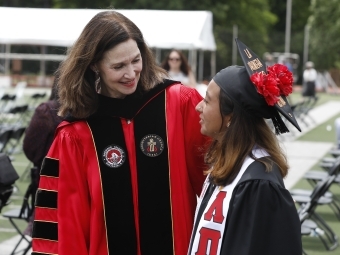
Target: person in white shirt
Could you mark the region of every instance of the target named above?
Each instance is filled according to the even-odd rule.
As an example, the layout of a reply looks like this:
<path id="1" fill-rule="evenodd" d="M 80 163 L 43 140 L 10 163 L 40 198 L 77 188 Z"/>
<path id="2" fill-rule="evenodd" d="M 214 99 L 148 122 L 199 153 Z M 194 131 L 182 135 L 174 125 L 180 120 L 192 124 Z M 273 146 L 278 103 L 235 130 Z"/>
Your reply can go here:
<path id="1" fill-rule="evenodd" d="M 193 74 L 186 58 L 183 53 L 179 50 L 173 49 L 164 60 L 161 65 L 163 69 L 165 69 L 168 73 L 170 79 L 178 81 L 187 86 L 195 88 L 196 86 L 196 80 Z"/>
<path id="2" fill-rule="evenodd" d="M 309 61 L 307 62 L 306 63 L 306 68 L 303 73 L 303 86 L 302 95 L 305 97 L 315 97 L 315 85 L 317 77 L 317 73 L 315 69 L 314 68 L 314 63 L 310 61 Z"/>

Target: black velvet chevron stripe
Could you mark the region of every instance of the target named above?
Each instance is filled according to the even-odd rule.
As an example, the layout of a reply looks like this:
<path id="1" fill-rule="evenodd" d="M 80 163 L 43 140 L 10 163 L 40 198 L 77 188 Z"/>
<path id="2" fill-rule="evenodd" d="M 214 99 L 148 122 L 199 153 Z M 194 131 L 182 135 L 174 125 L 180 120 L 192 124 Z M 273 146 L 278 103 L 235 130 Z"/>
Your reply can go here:
<path id="1" fill-rule="evenodd" d="M 32 252 L 31 255 L 52 255 L 50 254 L 37 252 Z"/>
<path id="2" fill-rule="evenodd" d="M 45 190 L 38 189 L 36 197 L 35 206 L 47 208 L 57 209 L 57 200 L 58 192 Z"/>
<path id="3" fill-rule="evenodd" d="M 52 222 L 34 221 L 34 225 L 33 229 L 32 238 L 37 238 L 50 240 L 54 241 L 58 241 L 58 223 Z"/>
<path id="4" fill-rule="evenodd" d="M 42 167 L 40 173 L 40 175 L 43 175 L 53 177 L 59 177 L 59 161 L 55 159 L 48 158 L 46 157 L 43 162 Z"/>

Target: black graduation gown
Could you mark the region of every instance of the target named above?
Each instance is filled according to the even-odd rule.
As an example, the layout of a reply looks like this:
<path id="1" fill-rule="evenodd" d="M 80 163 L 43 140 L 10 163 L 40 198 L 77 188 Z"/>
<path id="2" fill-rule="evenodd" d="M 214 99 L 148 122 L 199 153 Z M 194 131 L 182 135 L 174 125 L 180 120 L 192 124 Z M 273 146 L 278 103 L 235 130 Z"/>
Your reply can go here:
<path id="1" fill-rule="evenodd" d="M 301 230 L 301 226 L 294 202 L 288 190 L 286 190 L 278 168 L 274 166 L 272 172 L 265 172 L 265 165 L 255 160 L 247 169 L 238 183 L 235 187 L 230 202 L 226 225 L 223 237 L 220 255 L 302 255 Z M 207 192 L 198 213 L 197 217 L 200 218 L 208 200 L 214 189 L 210 188 Z M 198 219 L 196 219 L 196 223 L 194 227 L 195 231 L 197 227 Z"/>

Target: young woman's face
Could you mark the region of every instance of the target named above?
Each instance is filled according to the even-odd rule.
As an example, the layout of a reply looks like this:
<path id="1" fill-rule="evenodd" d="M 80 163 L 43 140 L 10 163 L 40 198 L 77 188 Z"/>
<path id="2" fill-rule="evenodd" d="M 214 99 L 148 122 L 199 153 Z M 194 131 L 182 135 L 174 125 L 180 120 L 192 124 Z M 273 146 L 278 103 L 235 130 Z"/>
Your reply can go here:
<path id="1" fill-rule="evenodd" d="M 172 51 L 169 56 L 168 62 L 170 67 L 170 69 L 179 69 L 181 64 L 181 58 L 179 54 L 176 51 Z"/>
<path id="2" fill-rule="evenodd" d="M 213 138 L 217 138 L 217 136 L 225 127 L 226 129 L 230 119 L 231 115 L 221 117 L 219 101 L 220 88 L 212 79 L 207 88 L 206 95 L 204 99 L 199 103 L 197 105 L 195 109 L 200 113 L 200 117 L 201 131 L 202 134 Z"/>
<path id="3" fill-rule="evenodd" d="M 100 77 L 101 93 L 106 96 L 116 98 L 122 98 L 135 92 L 138 82 L 140 78 L 140 74 L 142 70 L 142 57 L 139 49 L 136 42 L 132 39 L 130 39 L 127 41 L 119 44 L 110 50 L 104 53 L 103 59 L 97 63 L 97 64 L 94 68 L 98 69 Z"/>

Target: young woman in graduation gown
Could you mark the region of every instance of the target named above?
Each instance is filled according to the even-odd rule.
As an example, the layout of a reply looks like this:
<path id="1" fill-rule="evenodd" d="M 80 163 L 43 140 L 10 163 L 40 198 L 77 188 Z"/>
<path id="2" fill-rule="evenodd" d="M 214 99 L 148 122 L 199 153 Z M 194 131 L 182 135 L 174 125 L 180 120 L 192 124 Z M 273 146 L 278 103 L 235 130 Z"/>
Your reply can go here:
<path id="1" fill-rule="evenodd" d="M 210 165 L 196 211 L 195 222 L 188 253 L 190 255 L 302 255 L 300 222 L 294 202 L 289 192 L 285 187 L 283 179 L 288 174 L 288 164 L 285 156 L 274 133 L 264 119 L 272 119 L 277 134 L 288 132 L 287 128 L 279 115 L 278 111 L 286 116 L 293 115 L 285 97 L 291 92 L 292 80 L 292 75 L 285 66 L 277 65 L 267 70 L 253 52 L 238 41 L 238 45 L 242 48 L 241 52 L 246 52 L 245 61 L 249 70 L 243 66 L 230 66 L 218 72 L 208 85 L 205 99 L 196 106 L 200 117 L 201 133 L 214 138 L 211 146 L 206 155 L 206 161 Z M 294 118 L 291 123 L 300 129 Z"/>

